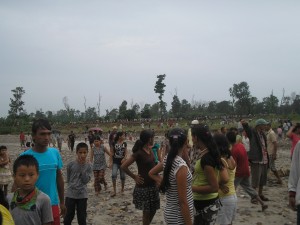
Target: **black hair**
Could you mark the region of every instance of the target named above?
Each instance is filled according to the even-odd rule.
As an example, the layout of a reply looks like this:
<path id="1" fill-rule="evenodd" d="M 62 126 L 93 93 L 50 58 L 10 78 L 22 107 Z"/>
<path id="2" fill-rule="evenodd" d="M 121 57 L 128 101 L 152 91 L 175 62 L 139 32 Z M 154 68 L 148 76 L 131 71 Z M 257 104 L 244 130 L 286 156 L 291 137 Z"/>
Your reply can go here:
<path id="1" fill-rule="evenodd" d="M 0 146 L 0 151 L 4 149 L 7 149 L 7 147 L 3 145 Z"/>
<path id="2" fill-rule="evenodd" d="M 132 149 L 133 154 L 134 153 L 141 149 L 148 143 L 150 139 L 154 137 L 154 132 L 151 130 L 144 130 L 142 131 L 141 131 L 140 135 L 140 139 L 137 140 L 134 145 Z"/>
<path id="3" fill-rule="evenodd" d="M 51 131 L 51 129 L 52 129 L 50 124 L 48 120 L 44 119 L 38 119 L 34 121 L 32 125 L 32 134 L 36 134 L 38 129 L 47 129 Z"/>
<path id="4" fill-rule="evenodd" d="M 179 150 L 183 147 L 187 140 L 187 133 L 185 130 L 178 128 L 173 128 L 169 133 L 169 134 L 168 138 L 170 143 L 170 150 L 167 156 L 166 162 L 163 174 L 163 179 L 160 188 L 164 194 L 169 187 L 170 187 L 170 183 L 169 178 L 172 167 L 173 162 L 175 158 L 178 154 Z"/>
<path id="5" fill-rule="evenodd" d="M 218 149 L 220 153 L 221 156 L 225 156 L 226 158 L 230 158 L 231 154 L 231 152 L 229 148 L 229 143 L 225 135 L 221 134 L 215 134 L 213 137 L 218 147 Z"/>
<path id="6" fill-rule="evenodd" d="M 296 123 L 295 127 L 293 128 L 292 132 L 294 132 L 298 129 L 300 128 L 300 123 Z"/>
<path id="7" fill-rule="evenodd" d="M 23 155 L 19 156 L 14 162 L 13 167 L 13 174 L 16 175 L 17 169 L 21 166 L 25 166 L 29 167 L 30 166 L 34 166 L 36 169 L 37 173 L 39 173 L 39 166 L 38 162 L 34 156 L 30 155 Z"/>
<path id="8" fill-rule="evenodd" d="M 124 133 L 123 131 L 118 131 L 116 134 L 114 141 L 114 143 L 117 143 L 119 139 Z"/>
<path id="9" fill-rule="evenodd" d="M 77 144 L 76 149 L 76 153 L 80 150 L 78 149 L 85 148 L 86 148 L 87 152 L 88 150 L 88 145 L 86 143 L 82 142 L 81 142 Z"/>
<path id="10" fill-rule="evenodd" d="M 212 157 L 215 163 L 217 169 L 221 170 L 223 167 L 223 163 L 222 165 L 220 154 L 218 150 L 217 146 L 211 134 L 208 126 L 204 124 L 196 124 L 198 125 L 194 125 L 191 129 L 192 136 L 196 136 L 198 139 L 202 141 L 202 142 L 208 150 Z"/>
<path id="11" fill-rule="evenodd" d="M 236 138 L 237 134 L 233 131 L 229 131 L 226 135 L 227 139 L 228 140 L 230 144 L 235 144 L 236 142 Z"/>

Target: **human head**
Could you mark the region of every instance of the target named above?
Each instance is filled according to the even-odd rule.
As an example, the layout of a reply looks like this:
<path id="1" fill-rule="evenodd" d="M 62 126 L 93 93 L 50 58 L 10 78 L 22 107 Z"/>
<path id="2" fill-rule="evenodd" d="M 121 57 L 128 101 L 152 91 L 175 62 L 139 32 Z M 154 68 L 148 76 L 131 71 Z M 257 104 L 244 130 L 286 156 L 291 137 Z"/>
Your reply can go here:
<path id="1" fill-rule="evenodd" d="M 34 121 L 32 125 L 32 135 L 35 135 L 39 129 L 41 129 L 46 130 L 46 129 L 50 131 L 52 130 L 51 126 L 48 120 L 44 119 L 38 119 Z"/>
<path id="2" fill-rule="evenodd" d="M 237 134 L 233 131 L 229 131 L 229 133 L 228 131 L 226 135 L 228 142 L 229 140 L 229 143 L 233 145 L 234 144 L 236 143 L 236 136 Z"/>
<path id="3" fill-rule="evenodd" d="M 225 135 L 221 134 L 215 134 L 213 137 L 218 147 L 218 149 L 220 153 L 221 156 L 226 156 L 228 159 L 231 155 L 231 153 L 229 147 L 229 143 Z"/>
<path id="4" fill-rule="evenodd" d="M 151 146 L 153 145 L 154 135 L 153 131 L 149 129 L 141 131 L 140 135 L 140 139 L 137 140 L 134 145 L 132 149 L 133 152 L 135 152 L 141 149 L 145 146 L 147 145 L 151 145 Z"/>
<path id="5" fill-rule="evenodd" d="M 103 138 L 101 136 L 97 135 L 94 140 L 94 142 L 95 146 L 99 147 L 103 141 Z"/>
<path id="6" fill-rule="evenodd" d="M 172 150 L 172 146 L 176 146 L 176 148 L 181 148 L 186 143 L 187 139 L 187 132 L 184 130 L 180 128 L 175 128 L 171 130 L 168 135 L 169 142 L 171 146 L 171 150 Z"/>
<path id="7" fill-rule="evenodd" d="M 300 134 L 300 123 L 296 123 L 296 124 L 292 131 L 293 132 L 297 134 Z"/>
<path id="8" fill-rule="evenodd" d="M 51 126 L 48 120 L 42 119 L 38 119 L 33 122 L 32 129 L 32 139 L 36 146 L 45 147 L 47 147 L 51 139 Z"/>
<path id="9" fill-rule="evenodd" d="M 38 162 L 34 156 L 30 155 L 21 155 L 14 161 L 13 168 L 13 175 L 15 176 L 19 167 L 23 166 L 30 167 L 30 166 L 35 167 L 37 173 L 39 173 L 39 166 Z"/>
<path id="10" fill-rule="evenodd" d="M 1 146 L 0 147 L 0 153 L 1 153 L 5 151 L 7 151 L 7 147 L 3 145 Z"/>
<path id="11" fill-rule="evenodd" d="M 119 141 L 119 140 L 125 133 L 123 131 L 119 131 L 118 133 L 117 131 L 114 141 L 115 142 Z"/>
<path id="12" fill-rule="evenodd" d="M 199 144 L 199 140 L 200 141 L 205 145 L 210 142 L 212 141 L 212 136 L 211 134 L 208 126 L 204 124 L 199 124 L 194 126 L 193 126 L 191 130 L 192 136 L 194 140 L 193 141 L 194 144 Z"/>
<path id="13" fill-rule="evenodd" d="M 88 145 L 86 143 L 82 142 L 81 142 L 77 144 L 76 148 L 76 152 L 77 158 L 79 162 L 79 163 L 83 163 L 85 162 L 88 155 Z"/>
<path id="14" fill-rule="evenodd" d="M 255 121 L 255 127 L 258 131 L 262 131 L 267 127 L 265 126 L 269 123 L 264 119 L 261 118 Z"/>
<path id="15" fill-rule="evenodd" d="M 221 127 L 221 129 L 220 130 L 223 135 L 225 135 L 227 131 L 227 128 L 225 127 Z"/>
<path id="16" fill-rule="evenodd" d="M 86 143 L 82 142 L 81 142 L 77 144 L 76 149 L 76 154 L 80 149 L 84 149 L 83 148 L 87 150 L 88 153 L 88 145 Z"/>

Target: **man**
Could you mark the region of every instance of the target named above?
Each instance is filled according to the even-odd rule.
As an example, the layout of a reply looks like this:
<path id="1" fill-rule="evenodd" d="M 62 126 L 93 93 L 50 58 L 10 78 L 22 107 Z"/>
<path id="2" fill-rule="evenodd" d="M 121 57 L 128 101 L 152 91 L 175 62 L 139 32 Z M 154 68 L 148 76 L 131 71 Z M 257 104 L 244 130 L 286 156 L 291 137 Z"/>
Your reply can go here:
<path id="1" fill-rule="evenodd" d="M 275 176 L 276 176 L 278 185 L 279 184 L 282 184 L 282 181 L 279 175 L 275 165 L 275 161 L 277 158 L 277 137 L 275 133 L 271 127 L 271 123 L 270 123 L 266 125 L 267 135 L 267 151 L 269 155 L 269 167 Z"/>
<path id="2" fill-rule="evenodd" d="M 37 160 L 39 164 L 39 177 L 36 183 L 37 188 L 47 194 L 51 198 L 52 212 L 54 221 L 53 225 L 60 225 L 60 220 L 59 209 L 63 217 L 66 212 L 66 208 L 64 202 L 64 180 L 62 175 L 62 171 L 63 163 L 60 155 L 57 149 L 48 147 L 49 143 L 51 140 L 51 126 L 47 120 L 43 119 L 39 119 L 34 121 L 32 127 L 32 137 L 34 144 L 33 148 L 28 150 L 20 155 L 33 155 Z"/>
<path id="3" fill-rule="evenodd" d="M 73 132 L 72 130 L 71 132 L 68 136 L 68 145 L 72 152 L 73 152 L 75 143 L 75 139 L 76 137 L 74 133 Z"/>
<path id="4" fill-rule="evenodd" d="M 114 126 L 112 131 L 109 136 L 109 145 L 111 150 L 113 148 L 113 144 L 115 137 L 117 133 L 117 128 L 118 127 Z"/>
<path id="5" fill-rule="evenodd" d="M 23 147 L 25 147 L 25 135 L 23 131 L 21 131 L 19 136 L 20 140 L 21 149 Z"/>
<path id="6" fill-rule="evenodd" d="M 266 137 L 264 132 L 268 123 L 265 119 L 259 119 L 255 121 L 255 127 L 253 128 L 248 125 L 249 124 L 242 119 L 242 124 L 245 131 L 249 139 L 250 144 L 250 148 L 248 152 L 248 157 L 250 162 L 251 172 L 251 178 L 252 178 L 251 182 L 254 189 L 258 190 L 259 197 L 264 201 L 270 200 L 263 195 L 263 186 L 265 186 L 267 182 L 268 158 L 267 146 Z"/>

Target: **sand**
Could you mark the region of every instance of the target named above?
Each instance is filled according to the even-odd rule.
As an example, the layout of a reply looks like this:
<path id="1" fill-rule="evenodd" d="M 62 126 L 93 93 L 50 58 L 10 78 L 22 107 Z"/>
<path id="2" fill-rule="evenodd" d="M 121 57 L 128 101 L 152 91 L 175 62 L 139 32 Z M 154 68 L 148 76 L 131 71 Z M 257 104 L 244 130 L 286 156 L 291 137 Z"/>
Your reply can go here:
<path id="1" fill-rule="evenodd" d="M 264 190 L 264 194 L 271 200 L 267 203 L 269 208 L 262 213 L 260 205 L 251 204 L 249 196 L 240 189 L 237 190 L 238 202 L 238 208 L 236 217 L 233 224 L 238 225 L 254 224 L 259 225 L 279 225 L 296 224 L 296 212 L 291 210 L 288 206 L 288 194 L 287 190 L 288 172 L 290 167 L 289 150 L 290 143 L 287 141 L 281 143 L 278 152 L 277 168 L 283 176 L 283 185 L 276 184 L 276 179 L 270 171 L 268 178 L 268 183 Z M 108 191 L 102 190 L 99 196 L 95 196 L 93 186 L 93 177 L 88 186 L 89 195 L 88 204 L 88 225 L 131 224 L 129 225 L 141 224 L 142 212 L 135 209 L 132 203 L 132 192 L 135 184 L 132 178 L 126 176 L 125 190 L 124 195 L 120 193 L 120 185 L 118 177 L 117 190 L 117 195 L 111 199 L 110 192 L 112 190 L 111 175 L 111 169 L 106 169 L 106 179 L 108 183 Z M 22 151 L 19 144 L 19 140 L 17 135 L 0 135 L 0 145 L 7 145 L 12 162 Z M 63 143 L 62 156 L 64 165 L 75 159 L 76 154 L 68 150 L 66 143 Z M 161 194 L 161 210 L 157 211 L 152 224 L 164 224 L 163 212 L 165 201 L 165 197 Z M 133 145 L 133 141 L 127 141 L 129 151 Z M 136 171 L 135 164 L 131 166 L 132 171 Z M 77 225 L 76 216 L 72 223 Z M 63 170 L 65 177 L 66 175 L 65 166 Z"/>

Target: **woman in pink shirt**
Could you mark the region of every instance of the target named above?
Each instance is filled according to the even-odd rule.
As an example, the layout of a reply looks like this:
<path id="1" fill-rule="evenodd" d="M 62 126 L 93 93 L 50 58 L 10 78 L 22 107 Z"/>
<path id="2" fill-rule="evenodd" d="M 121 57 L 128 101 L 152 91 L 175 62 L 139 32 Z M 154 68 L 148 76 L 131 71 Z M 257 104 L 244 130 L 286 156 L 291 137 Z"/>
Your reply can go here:
<path id="1" fill-rule="evenodd" d="M 289 131 L 287 133 L 287 137 L 291 139 L 292 143 L 291 152 L 291 157 L 292 157 L 294 149 L 297 143 L 300 139 L 300 123 L 296 123 L 296 125 L 290 127 Z"/>

